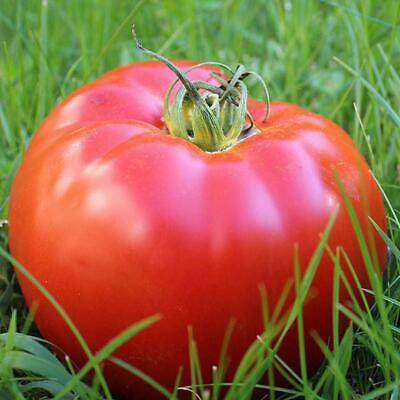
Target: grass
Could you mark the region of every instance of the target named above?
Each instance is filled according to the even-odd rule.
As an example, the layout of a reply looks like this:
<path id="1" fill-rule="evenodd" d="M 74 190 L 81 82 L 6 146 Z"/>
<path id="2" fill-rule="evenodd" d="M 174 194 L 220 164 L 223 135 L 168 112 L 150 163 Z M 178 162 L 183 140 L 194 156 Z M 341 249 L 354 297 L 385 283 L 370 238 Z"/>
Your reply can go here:
<path id="1" fill-rule="evenodd" d="M 270 398 L 343 399 L 398 399 L 400 388 L 399 268 L 400 263 L 400 94 L 400 3 L 396 0 L 318 0 L 252 0 L 251 5 L 245 0 L 210 1 L 150 1 L 75 0 L 41 1 L 15 0 L 0 3 L 0 218 L 6 219 L 9 188 L 16 170 L 32 135 L 47 113 L 68 93 L 113 67 L 145 57 L 136 51 L 129 31 L 133 21 L 146 47 L 161 51 L 170 58 L 186 58 L 221 61 L 234 66 L 239 62 L 258 72 L 267 80 L 273 100 L 291 101 L 331 118 L 346 129 L 365 156 L 385 196 L 389 223 L 389 235 L 381 233 L 392 253 L 382 282 L 372 273 L 374 267 L 349 201 L 347 206 L 370 276 L 376 302 L 366 313 L 358 301 L 352 309 L 338 302 L 339 289 L 343 286 L 356 298 L 343 271 L 353 268 L 345 253 L 325 248 L 329 225 L 311 262 L 306 276 L 296 282 L 297 300 L 290 314 L 282 324 L 280 333 L 267 331 L 249 349 L 226 395 L 227 399 L 249 399 L 256 385 Z M 99 365 L 117 346 L 154 321 L 150 319 L 130 327 L 94 356 L 87 348 L 89 361 L 83 369 L 75 372 L 68 358 L 61 364 L 38 335 L 20 293 L 7 251 L 7 228 L 0 228 L 0 399 L 88 399 L 111 398 Z M 332 352 L 316 337 L 326 355 L 326 363 L 315 377 L 307 376 L 302 335 L 302 305 L 313 273 L 323 250 L 328 251 L 335 265 L 334 294 L 334 327 L 338 326 L 339 314 L 346 314 L 352 321 L 353 329 L 349 329 L 341 340 L 334 329 Z M 184 390 L 195 392 L 199 397 L 216 400 L 223 381 L 224 357 L 214 372 L 214 391 L 202 378 L 193 332 L 190 345 L 193 386 L 170 393 L 142 372 L 118 359 L 112 361 L 155 386 L 163 398 L 175 398 Z M 283 335 L 291 324 L 298 324 L 302 366 L 299 376 L 276 355 L 276 348 L 271 348 L 272 336 Z M 268 385 L 258 383 L 272 362 L 294 385 L 290 388 L 276 388 L 270 372 Z M 96 370 L 91 385 L 81 380 L 92 367 Z M 251 94 L 262 97 L 255 84 Z M 368 294 L 361 286 L 357 289 L 364 297 Z"/>

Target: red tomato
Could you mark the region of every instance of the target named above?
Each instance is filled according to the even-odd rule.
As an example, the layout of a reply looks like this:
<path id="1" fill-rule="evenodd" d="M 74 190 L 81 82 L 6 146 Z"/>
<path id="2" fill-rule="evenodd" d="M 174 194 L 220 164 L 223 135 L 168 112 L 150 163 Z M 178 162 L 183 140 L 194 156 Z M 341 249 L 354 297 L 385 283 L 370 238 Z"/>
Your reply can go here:
<path id="1" fill-rule="evenodd" d="M 371 230 L 368 215 L 386 230 L 385 213 L 381 196 L 365 161 L 344 131 L 328 119 L 287 103 L 272 103 L 268 121 L 262 121 L 266 105 L 250 99 L 248 105 L 259 132 L 223 151 L 210 153 L 181 138 L 168 134 L 163 123 L 163 98 L 175 75 L 160 62 L 138 62 L 112 71 L 73 93 L 47 117 L 33 138 L 13 184 L 10 198 L 9 227 L 11 253 L 50 291 L 69 314 L 94 352 L 132 323 L 157 313 L 162 314 L 162 320 L 141 333 L 114 353 L 172 390 L 179 366 L 184 366 L 184 383 L 188 385 L 188 350 L 187 327 L 192 324 L 206 381 L 211 382 L 211 367 L 217 364 L 223 336 L 230 319 L 235 317 L 236 323 L 229 351 L 231 362 L 228 380 L 247 348 L 263 330 L 259 284 L 265 285 L 270 308 L 274 308 L 287 282 L 294 277 L 293 257 L 296 242 L 303 273 L 335 208 L 339 210 L 329 241 L 331 249 L 342 246 L 349 256 L 363 286 L 368 288 L 368 280 L 359 246 L 333 172 L 337 171 L 352 202 L 366 237 L 374 240 L 381 267 L 385 259 L 385 244 Z M 311 372 L 321 364 L 322 356 L 309 332 L 315 329 L 326 341 L 332 333 L 332 292 L 333 262 L 325 253 L 312 285 L 312 295 L 304 308 L 308 367 Z M 63 349 L 81 366 L 85 359 L 83 352 L 61 318 L 33 285 L 20 275 L 19 280 L 28 305 L 40 301 L 35 320 L 43 336 Z M 107 364 L 105 372 L 113 392 L 121 398 L 160 398 L 157 394 L 118 367 Z M 292 328 L 279 353 L 294 368 L 298 368 L 297 333 Z M 209 79 L 210 69 L 203 67 L 189 74 L 192 79 Z M 345 303 L 349 296 L 341 289 L 341 301 Z M 185 61 L 176 63 L 183 68 L 193 64 Z"/>

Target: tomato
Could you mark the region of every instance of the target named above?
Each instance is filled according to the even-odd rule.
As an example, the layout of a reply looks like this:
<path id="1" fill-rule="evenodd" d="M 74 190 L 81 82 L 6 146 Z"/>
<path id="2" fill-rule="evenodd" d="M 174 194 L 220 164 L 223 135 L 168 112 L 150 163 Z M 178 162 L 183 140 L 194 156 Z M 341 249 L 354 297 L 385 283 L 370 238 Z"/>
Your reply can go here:
<path id="1" fill-rule="evenodd" d="M 11 252 L 52 294 L 66 310 L 93 351 L 97 351 L 109 340 L 136 321 L 160 313 L 162 319 L 123 345 L 115 354 L 172 390 L 179 366 L 184 366 L 183 383 L 188 385 L 188 326 L 192 325 L 206 382 L 211 382 L 211 367 L 217 364 L 224 333 L 232 317 L 236 322 L 229 350 L 231 363 L 228 380 L 247 348 L 263 330 L 260 284 L 265 286 L 269 307 L 273 310 L 285 287 L 294 275 L 294 248 L 298 245 L 300 266 L 303 273 L 334 210 L 339 209 L 328 243 L 331 249 L 342 247 L 349 257 L 363 286 L 368 288 L 368 280 L 361 252 L 335 176 L 336 171 L 351 201 L 362 228 L 382 267 L 385 260 L 385 245 L 371 229 L 369 216 L 385 231 L 386 225 L 382 198 L 365 161 L 345 132 L 331 121 L 293 104 L 272 102 L 268 119 L 264 121 L 266 104 L 249 98 L 248 108 L 258 131 L 220 151 L 204 151 L 189 140 L 169 134 L 164 122 L 163 99 L 175 75 L 163 63 L 152 61 L 134 63 L 114 70 L 74 92 L 53 110 L 34 135 L 12 186 L 9 213 L 9 235 Z M 332 298 L 333 262 L 325 251 L 319 266 L 303 311 L 309 372 L 313 372 L 324 359 L 309 332 L 316 331 L 326 341 L 332 334 Z M 28 304 L 40 303 L 34 318 L 43 336 L 67 352 L 79 366 L 87 359 L 62 319 L 36 288 L 21 274 L 19 281 Z M 160 398 L 148 386 L 113 364 L 106 363 L 105 373 L 112 390 L 120 398 Z M 294 369 L 298 368 L 297 334 L 294 328 L 289 331 L 279 353 Z M 190 72 L 191 79 L 214 82 L 210 76 L 211 67 L 205 66 Z M 194 63 L 189 61 L 175 61 L 182 70 Z M 339 294 L 342 303 L 349 299 L 344 288 Z"/>

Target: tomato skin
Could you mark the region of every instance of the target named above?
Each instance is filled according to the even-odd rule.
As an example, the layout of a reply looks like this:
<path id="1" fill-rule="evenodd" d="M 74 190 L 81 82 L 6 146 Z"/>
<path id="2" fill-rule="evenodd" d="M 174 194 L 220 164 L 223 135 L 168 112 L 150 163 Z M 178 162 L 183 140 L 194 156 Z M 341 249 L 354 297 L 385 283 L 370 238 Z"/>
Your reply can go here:
<path id="1" fill-rule="evenodd" d="M 12 186 L 9 214 L 10 251 L 55 297 L 68 313 L 94 352 L 123 329 L 143 318 L 160 313 L 163 319 L 121 347 L 115 354 L 172 389 L 180 365 L 184 365 L 184 384 L 188 383 L 187 327 L 192 324 L 206 381 L 211 381 L 211 366 L 217 364 L 224 333 L 231 318 L 237 320 L 230 348 L 231 373 L 248 347 L 262 330 L 260 283 L 266 287 L 270 309 L 276 304 L 288 280 L 293 279 L 294 247 L 298 244 L 300 263 L 303 273 L 333 211 L 340 206 L 329 242 L 331 249 L 342 246 L 351 260 L 363 287 L 369 286 L 359 246 L 344 205 L 333 171 L 337 171 L 353 204 L 363 230 L 383 268 L 386 249 L 367 221 L 369 215 L 386 231 L 386 221 L 382 198 L 365 162 L 345 132 L 331 121 L 291 104 L 272 103 L 270 116 L 266 123 L 260 122 L 266 105 L 250 99 L 249 106 L 260 132 L 221 153 L 206 153 L 190 143 L 163 131 L 162 107 L 163 97 L 174 76 L 167 68 L 156 62 L 141 62 L 114 70 L 69 96 L 46 119 L 34 137 Z M 325 253 L 318 269 L 304 313 L 308 367 L 311 372 L 322 362 L 322 356 L 310 334 L 313 329 L 326 341 L 332 333 L 332 302 L 333 262 Z M 43 336 L 63 349 L 81 366 L 85 359 L 83 352 L 61 318 L 31 283 L 19 274 L 20 284 L 29 306 L 41 302 L 34 318 Z M 160 398 L 157 394 L 109 362 L 105 369 L 108 382 L 118 398 Z M 296 331 L 292 328 L 279 353 L 294 368 L 298 368 Z M 190 74 L 192 78 L 208 79 L 209 70 L 205 67 Z M 349 298 L 342 289 L 341 303 Z M 193 62 L 177 62 L 183 68 Z"/>

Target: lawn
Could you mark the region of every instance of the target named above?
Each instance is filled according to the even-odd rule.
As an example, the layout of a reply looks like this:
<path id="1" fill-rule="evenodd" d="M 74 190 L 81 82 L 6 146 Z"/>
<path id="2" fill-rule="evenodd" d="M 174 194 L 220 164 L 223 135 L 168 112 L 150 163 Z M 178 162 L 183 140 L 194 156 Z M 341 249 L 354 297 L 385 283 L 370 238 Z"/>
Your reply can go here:
<path id="1" fill-rule="evenodd" d="M 0 252 L 0 399 L 111 399 L 98 365 L 115 349 L 142 326 L 137 326 L 118 337 L 81 371 L 75 371 L 68 359 L 60 364 L 45 342 L 34 339 L 40 336 L 24 303 L 8 253 L 7 220 L 8 197 L 11 183 L 32 135 L 50 110 L 67 94 L 112 68 L 149 57 L 136 49 L 130 32 L 133 22 L 145 46 L 172 59 L 185 59 L 221 61 L 232 66 L 240 63 L 260 73 L 267 83 L 272 99 L 292 102 L 333 120 L 347 131 L 368 162 L 384 195 L 389 227 L 388 235 L 383 235 L 390 249 L 390 256 L 383 279 L 375 286 L 374 303 L 368 312 L 336 303 L 336 312 L 346 314 L 352 321 L 353 329 L 348 331 L 341 341 L 335 341 L 333 353 L 325 348 L 327 359 L 316 376 L 310 378 L 303 370 L 300 375 L 286 370 L 293 384 L 290 388 L 273 387 L 272 382 L 259 382 L 260 387 L 269 398 L 370 399 L 380 398 L 394 400 L 400 398 L 400 300 L 399 272 L 400 262 L 400 5 L 399 0 L 268 0 L 186 1 L 70 0 L 2 0 L 0 4 L 0 192 Z M 265 370 L 266 355 L 253 369 L 244 363 L 244 386 L 234 386 L 228 397 L 234 399 L 249 399 L 252 391 Z M 169 394 L 149 377 L 132 368 L 132 373 L 141 377 L 160 390 L 160 399 Z M 207 387 L 196 382 L 192 389 L 203 399 L 207 398 Z M 261 98 L 263 90 L 255 83 L 250 88 L 251 96 Z M 84 380 L 85 374 L 97 364 L 93 382 Z"/>

